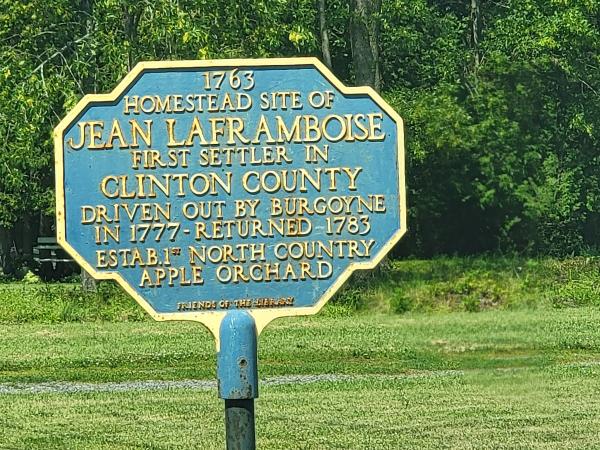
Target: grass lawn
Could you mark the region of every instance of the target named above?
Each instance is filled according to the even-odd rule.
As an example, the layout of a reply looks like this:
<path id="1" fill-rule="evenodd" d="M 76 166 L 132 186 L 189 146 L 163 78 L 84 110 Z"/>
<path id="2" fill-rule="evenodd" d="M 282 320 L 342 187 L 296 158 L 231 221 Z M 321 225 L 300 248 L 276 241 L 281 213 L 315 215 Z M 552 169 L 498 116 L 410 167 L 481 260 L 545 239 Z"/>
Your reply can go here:
<path id="1" fill-rule="evenodd" d="M 600 257 L 575 257 L 563 259 L 548 258 L 487 257 L 442 257 L 426 260 L 389 260 L 375 272 L 356 274 L 330 303 L 338 311 L 363 310 L 382 313 L 431 312 L 475 312 L 499 309 L 600 306 Z M 32 275 L 19 283 L 0 278 L 0 324 L 86 322 L 102 321 L 117 322 L 150 321 L 149 316 L 123 291 L 113 283 L 101 282 L 97 292 L 84 292 L 79 283 L 52 283 L 32 282 L 36 277 Z"/>
<path id="2" fill-rule="evenodd" d="M 282 319 L 269 326 L 260 338 L 259 365 L 262 379 L 278 375 L 336 373 L 356 376 L 349 379 L 305 384 L 263 385 L 257 403 L 258 448 L 574 448 L 598 448 L 600 430 L 600 309 L 599 308 L 496 310 L 477 313 L 387 315 L 357 314 L 344 317 L 317 316 L 312 318 Z M 118 448 L 223 448 L 223 407 L 214 390 L 170 390 L 78 393 L 0 394 L 0 448 L 20 449 L 43 448 L 113 449 Z M 102 323 L 24 324 L 0 326 L 0 382 L 13 383 L 61 380 L 96 382 L 138 380 L 214 379 L 215 357 L 212 339 L 198 324 L 131 322 L 127 323 Z"/>

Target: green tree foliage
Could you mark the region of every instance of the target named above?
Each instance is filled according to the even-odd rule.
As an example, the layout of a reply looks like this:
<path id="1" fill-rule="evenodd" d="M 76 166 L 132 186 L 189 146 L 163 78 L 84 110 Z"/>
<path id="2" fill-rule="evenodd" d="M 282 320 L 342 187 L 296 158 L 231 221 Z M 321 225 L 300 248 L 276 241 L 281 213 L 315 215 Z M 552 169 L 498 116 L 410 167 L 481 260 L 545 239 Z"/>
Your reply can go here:
<path id="1" fill-rule="evenodd" d="M 386 22 L 383 45 L 395 52 L 399 76 L 394 77 L 394 63 L 387 58 L 384 75 L 390 97 L 407 121 L 409 130 L 410 184 L 414 238 L 407 242 L 410 251 L 431 254 L 441 252 L 474 252 L 499 249 L 563 254 L 597 248 L 600 240 L 596 231 L 599 220 L 598 114 L 599 62 L 600 39 L 597 2 L 572 2 L 539 0 L 488 2 L 466 2 L 397 1 L 384 15 Z M 477 46 L 473 42 L 473 4 L 477 6 Z"/>
<path id="2" fill-rule="evenodd" d="M 382 0 L 381 11 L 363 20 L 377 22 L 381 91 L 405 119 L 407 128 L 408 176 L 410 215 L 409 234 L 400 251 L 413 254 L 468 253 L 495 250 L 564 254 L 600 248 L 600 157 L 598 153 L 600 133 L 600 10 L 596 0 L 460 0 Z M 52 214 L 53 159 L 52 128 L 85 93 L 110 91 L 139 60 L 320 55 L 322 31 L 317 0 L 258 0 L 247 2 L 232 0 L 0 0 L 0 226 L 12 226 L 37 211 Z M 351 27 L 355 13 L 349 0 L 326 0 L 324 13 L 334 73 L 351 84 L 355 80 Z"/>
<path id="3" fill-rule="evenodd" d="M 66 73 L 62 60 L 66 52 L 71 50 L 71 40 L 66 27 L 77 27 L 77 20 L 64 1 L 48 1 L 16 2 L 1 0 L 0 5 L 0 84 L 0 134 L 2 141 L 0 148 L 0 225 L 10 225 L 17 221 L 30 210 L 40 210 L 50 211 L 52 174 L 50 170 L 53 160 L 51 131 L 63 112 L 68 93 L 72 90 L 72 77 Z M 47 59 L 51 64 L 40 64 Z"/>
<path id="4" fill-rule="evenodd" d="M 314 25 L 316 14 L 311 2 L 301 1 L 259 0 L 251 2 L 228 0 L 34 0 L 23 1 L 0 0 L 0 134 L 3 144 L 0 151 L 0 225 L 10 226 L 21 220 L 32 211 L 52 212 L 53 160 L 52 130 L 59 120 L 85 93 L 109 92 L 136 62 L 143 60 L 281 56 L 311 53 L 316 47 Z"/>

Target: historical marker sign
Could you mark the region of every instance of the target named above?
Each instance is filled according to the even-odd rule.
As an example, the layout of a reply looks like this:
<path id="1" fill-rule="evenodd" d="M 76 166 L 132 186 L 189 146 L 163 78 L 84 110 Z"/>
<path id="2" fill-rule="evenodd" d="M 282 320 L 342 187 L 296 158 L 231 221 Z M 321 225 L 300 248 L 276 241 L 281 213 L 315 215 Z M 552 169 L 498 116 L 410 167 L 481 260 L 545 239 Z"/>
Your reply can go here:
<path id="1" fill-rule="evenodd" d="M 99 279 L 116 279 L 156 320 L 195 320 L 204 323 L 218 337 L 218 324 L 229 310 L 248 310 L 260 331 L 273 317 L 316 313 L 356 268 L 373 268 L 406 231 L 402 119 L 370 88 L 347 88 L 322 64 L 314 58 L 292 59 L 155 62 L 139 63 L 111 94 L 86 96 L 55 130 L 58 240 L 86 270 Z"/>

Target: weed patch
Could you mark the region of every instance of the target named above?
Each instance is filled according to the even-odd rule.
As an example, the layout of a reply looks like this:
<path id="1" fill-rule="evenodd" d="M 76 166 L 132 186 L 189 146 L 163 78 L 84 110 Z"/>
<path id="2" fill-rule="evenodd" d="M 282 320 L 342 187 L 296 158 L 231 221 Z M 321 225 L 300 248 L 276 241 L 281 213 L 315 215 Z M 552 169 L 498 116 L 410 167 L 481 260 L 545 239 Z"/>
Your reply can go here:
<path id="1" fill-rule="evenodd" d="M 32 322 L 43 323 L 105 321 L 135 321 L 146 320 L 146 315 L 136 302 L 114 284 L 110 282 L 100 282 L 96 292 L 84 291 L 79 284 L 61 283 L 29 283 L 14 283 L 0 284 L 0 323 L 25 323 Z"/>

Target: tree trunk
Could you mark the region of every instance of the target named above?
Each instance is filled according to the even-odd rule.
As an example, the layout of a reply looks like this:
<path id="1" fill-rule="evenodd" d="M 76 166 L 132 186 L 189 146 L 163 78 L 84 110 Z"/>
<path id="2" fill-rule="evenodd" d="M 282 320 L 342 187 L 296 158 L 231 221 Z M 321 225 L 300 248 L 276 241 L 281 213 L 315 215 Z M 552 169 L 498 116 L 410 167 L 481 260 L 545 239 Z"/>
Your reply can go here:
<path id="1" fill-rule="evenodd" d="M 20 237 L 21 251 L 24 259 L 29 266 L 32 261 L 33 253 L 33 248 L 37 239 L 38 230 L 33 225 L 34 220 L 32 216 L 28 215 L 24 215 L 22 218 L 22 223 L 20 229 Z"/>
<path id="2" fill-rule="evenodd" d="M 330 68 L 332 67 L 330 48 L 328 31 L 326 23 L 325 4 L 325 0 L 318 0 L 319 21 L 320 25 L 321 47 L 322 52 L 323 60 L 326 66 Z"/>
<path id="3" fill-rule="evenodd" d="M 480 16 L 479 11 L 479 0 L 470 0 L 470 10 L 471 30 L 469 37 L 469 41 L 473 57 L 471 68 L 470 67 L 471 77 L 470 86 L 468 85 L 470 91 L 477 92 L 477 75 L 479 71 L 479 66 L 481 63 L 481 55 L 479 51 Z"/>
<path id="4" fill-rule="evenodd" d="M 378 92 L 381 90 L 380 55 L 379 49 L 380 27 L 380 17 L 382 4 L 382 0 L 375 0 L 371 2 L 372 9 L 369 24 L 369 31 L 371 51 L 373 56 L 374 86 L 373 84 L 374 89 Z"/>
<path id="5" fill-rule="evenodd" d="M 97 290 L 97 282 L 85 269 L 81 268 L 81 285 L 83 290 L 87 292 L 96 292 Z"/>
<path id="6" fill-rule="evenodd" d="M 137 58 L 135 54 L 137 49 L 138 31 L 138 26 L 142 11 L 140 5 L 136 5 L 132 6 L 124 6 L 124 22 L 125 34 L 129 42 L 128 55 L 128 69 L 130 72 L 137 62 Z"/>
<path id="7" fill-rule="evenodd" d="M 80 6 L 83 17 L 83 21 L 85 24 L 85 34 L 92 36 L 95 30 L 94 17 L 94 0 L 81 0 Z M 92 68 L 86 75 L 82 81 L 82 86 L 85 94 L 96 93 L 97 89 L 96 82 L 96 72 L 95 68 L 98 64 L 92 64 Z M 90 39 L 90 43 L 95 40 Z M 96 61 L 95 56 L 93 61 Z"/>
<path id="8" fill-rule="evenodd" d="M 470 0 L 470 8 L 471 30 L 471 35 L 470 37 L 473 54 L 473 64 L 474 72 L 476 73 L 480 63 L 479 42 L 479 27 L 480 13 L 479 4 L 478 0 Z"/>
<path id="9" fill-rule="evenodd" d="M 11 235 L 10 230 L 0 225 L 0 272 L 3 274 L 12 274 L 14 268 L 12 263 L 12 259 L 10 254 L 11 244 Z"/>
<path id="10" fill-rule="evenodd" d="M 379 91 L 381 87 L 381 81 L 379 57 L 379 36 L 380 32 L 379 21 L 379 16 L 381 12 L 381 0 L 352 0 L 353 11 L 351 16 L 350 29 L 352 54 L 355 76 L 355 83 L 358 85 L 368 85 Z"/>

